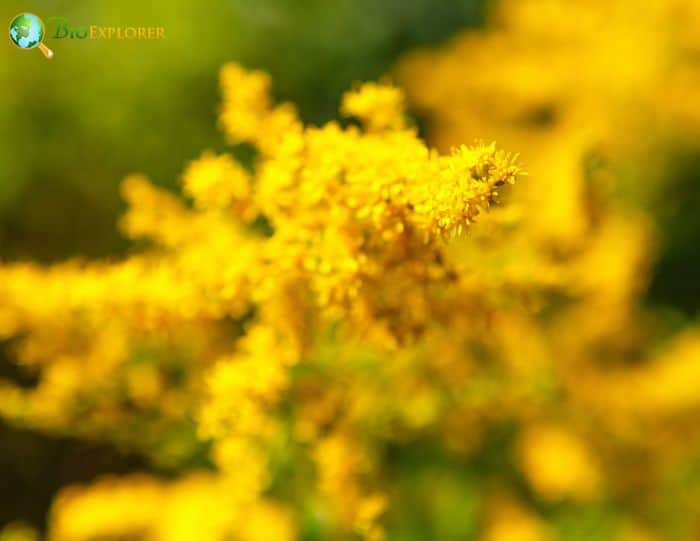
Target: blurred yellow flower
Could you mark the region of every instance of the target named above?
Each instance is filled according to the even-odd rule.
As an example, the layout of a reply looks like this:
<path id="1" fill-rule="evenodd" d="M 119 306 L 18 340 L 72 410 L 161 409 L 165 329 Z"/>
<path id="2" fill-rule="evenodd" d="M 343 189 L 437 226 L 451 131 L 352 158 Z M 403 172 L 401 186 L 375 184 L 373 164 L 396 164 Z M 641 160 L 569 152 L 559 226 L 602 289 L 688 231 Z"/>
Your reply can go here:
<path id="1" fill-rule="evenodd" d="M 599 496 L 602 486 L 602 476 L 584 440 L 564 429 L 554 426 L 534 426 L 526 429 L 520 439 L 520 463 L 525 476 L 537 493 L 546 500 L 555 501 L 567 498 L 587 500 Z"/>

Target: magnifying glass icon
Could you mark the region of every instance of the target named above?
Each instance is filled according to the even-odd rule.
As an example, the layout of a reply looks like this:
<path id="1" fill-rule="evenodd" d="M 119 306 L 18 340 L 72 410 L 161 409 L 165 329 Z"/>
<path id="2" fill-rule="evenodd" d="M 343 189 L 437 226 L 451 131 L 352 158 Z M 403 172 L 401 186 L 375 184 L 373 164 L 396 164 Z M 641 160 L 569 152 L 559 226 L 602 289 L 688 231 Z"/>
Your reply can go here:
<path id="1" fill-rule="evenodd" d="M 25 50 L 37 48 L 42 52 L 47 59 L 51 59 L 54 55 L 52 50 L 42 43 L 45 33 L 45 26 L 42 20 L 36 15 L 29 13 L 21 13 L 13 18 L 10 24 L 9 31 L 9 35 L 12 42 L 18 47 Z"/>

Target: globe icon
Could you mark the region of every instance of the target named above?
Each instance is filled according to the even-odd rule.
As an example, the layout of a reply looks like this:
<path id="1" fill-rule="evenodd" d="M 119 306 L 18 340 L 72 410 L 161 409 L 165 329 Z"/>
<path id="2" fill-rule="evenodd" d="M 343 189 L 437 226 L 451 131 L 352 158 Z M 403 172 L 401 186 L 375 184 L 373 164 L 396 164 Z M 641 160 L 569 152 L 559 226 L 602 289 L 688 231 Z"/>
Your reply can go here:
<path id="1" fill-rule="evenodd" d="M 42 42 L 45 32 L 45 27 L 43 21 L 36 15 L 29 13 L 22 13 L 13 18 L 10 24 L 9 33 L 11 41 L 18 47 L 22 49 L 32 49 L 38 47 L 47 58 L 53 57 L 53 52 L 45 46 Z"/>

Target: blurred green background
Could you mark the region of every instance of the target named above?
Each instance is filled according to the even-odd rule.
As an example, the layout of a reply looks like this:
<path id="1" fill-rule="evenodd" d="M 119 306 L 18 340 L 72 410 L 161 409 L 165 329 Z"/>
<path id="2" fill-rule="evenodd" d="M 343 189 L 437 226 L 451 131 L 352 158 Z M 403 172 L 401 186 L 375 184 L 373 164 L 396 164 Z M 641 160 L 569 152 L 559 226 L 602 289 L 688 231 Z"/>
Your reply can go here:
<path id="1" fill-rule="evenodd" d="M 70 257 L 110 257 L 126 252 L 128 245 L 119 235 L 115 224 L 122 207 L 118 192 L 119 181 L 130 172 L 144 172 L 160 185 L 175 188 L 184 165 L 206 149 L 221 150 L 226 146 L 216 126 L 219 66 L 231 60 L 270 71 L 278 97 L 296 102 L 305 121 L 319 123 L 335 117 L 341 93 L 355 81 L 374 79 L 388 73 L 400 54 L 421 45 L 443 42 L 462 28 L 482 24 L 484 13 L 483 0 L 200 0 L 93 2 L 3 0 L 1 11 L 6 22 L 19 12 L 34 12 L 45 20 L 53 16 L 65 17 L 75 26 L 164 26 L 167 32 L 165 41 L 54 40 L 49 32 L 45 43 L 56 52 L 49 62 L 37 51 L 20 51 L 7 40 L 0 50 L 0 219 L 0 259 L 8 261 L 27 259 L 50 262 Z M 91 480 L 98 474 L 150 467 L 140 458 L 123 455 L 109 447 L 46 437 L 0 426 L 0 526 L 17 517 L 42 527 L 53 492 L 67 483 Z M 680 151 L 663 204 L 653 207 L 663 241 L 647 302 L 664 308 L 670 323 L 696 318 L 700 299 L 700 212 L 700 153 L 696 147 Z M 470 498 L 469 472 L 464 479 L 445 480 L 453 490 Z M 14 376 L 3 358 L 7 344 L 0 344 L 0 376 Z M 467 523 L 464 532 L 449 532 L 438 537 L 457 538 L 472 527 Z M 405 509 L 422 508 L 424 501 L 407 502 Z M 420 471 L 416 475 L 416 495 L 424 483 Z"/>

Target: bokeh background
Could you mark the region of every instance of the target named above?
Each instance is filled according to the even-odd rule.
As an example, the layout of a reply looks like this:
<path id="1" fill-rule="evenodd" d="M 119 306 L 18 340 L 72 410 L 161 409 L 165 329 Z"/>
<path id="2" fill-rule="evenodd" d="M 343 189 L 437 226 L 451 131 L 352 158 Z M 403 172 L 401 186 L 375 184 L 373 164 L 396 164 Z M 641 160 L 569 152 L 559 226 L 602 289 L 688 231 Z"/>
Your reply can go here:
<path id="1" fill-rule="evenodd" d="M 75 257 L 98 258 L 120 256 L 131 248 L 114 227 L 123 206 L 117 186 L 132 171 L 144 172 L 159 185 L 175 189 L 184 165 L 204 149 L 223 150 L 225 146 L 217 127 L 218 67 L 231 60 L 270 72 L 279 98 L 296 102 L 304 120 L 318 124 L 335 117 L 342 92 L 355 82 L 393 75 L 402 56 L 422 46 L 440 46 L 463 29 L 483 26 L 489 6 L 485 0 L 201 0 L 95 2 L 3 0 L 0 12 L 7 22 L 18 12 L 31 11 L 46 19 L 52 16 L 66 17 L 73 25 L 165 26 L 167 40 L 146 42 L 71 40 L 46 40 L 57 56 L 48 63 L 38 51 L 19 51 L 6 40 L 0 51 L 0 257 L 4 261 L 35 260 L 49 263 Z M 643 300 L 670 332 L 698 321 L 700 285 L 700 141 L 690 138 L 664 148 L 668 161 L 662 171 L 664 190 L 640 190 L 633 203 L 653 220 L 658 240 L 650 284 Z M 52 497 L 61 485 L 92 480 L 102 474 L 149 470 L 153 464 L 109 445 L 50 437 L 0 424 L 0 527 L 18 519 L 43 529 Z M 600 539 L 607 509 L 591 508 L 586 516 L 572 519 L 571 539 Z M 467 539 L 467 533 L 449 527 L 466 508 L 452 509 L 447 506 L 439 526 L 425 525 L 425 539 Z M 435 491 L 449 501 L 472 501 L 469 470 L 462 481 L 443 476 Z M 397 468 L 434 460 L 440 469 L 440 457 L 402 455 Z M 0 376 L 21 378 L 6 359 L 0 343 Z M 426 113 L 417 108 L 412 111 L 418 125 L 429 135 Z M 475 464 L 475 468 L 501 468 L 497 454 L 491 464 Z M 427 490 L 416 481 L 415 491 Z"/>

